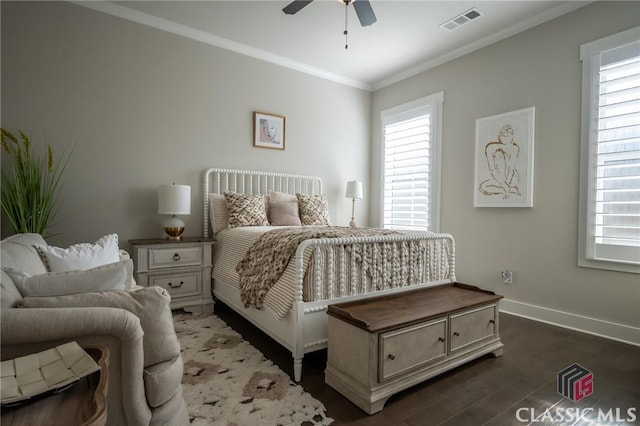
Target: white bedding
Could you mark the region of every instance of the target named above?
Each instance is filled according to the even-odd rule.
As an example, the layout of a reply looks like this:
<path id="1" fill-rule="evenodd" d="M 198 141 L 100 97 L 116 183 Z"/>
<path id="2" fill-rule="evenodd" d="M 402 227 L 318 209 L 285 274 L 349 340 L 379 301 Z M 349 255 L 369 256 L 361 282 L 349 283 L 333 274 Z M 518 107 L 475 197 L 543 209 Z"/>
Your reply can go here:
<path id="1" fill-rule="evenodd" d="M 263 233 L 273 229 L 279 229 L 283 227 L 269 226 L 253 226 L 251 227 L 227 228 L 217 233 L 213 253 L 213 267 L 212 274 L 213 278 L 234 286 L 239 289 L 240 278 L 236 270 L 236 266 L 242 259 L 251 246 Z M 280 320 L 290 311 L 294 301 L 296 282 L 295 261 L 290 261 L 281 277 L 267 294 L 264 300 L 264 306 L 274 312 Z"/>

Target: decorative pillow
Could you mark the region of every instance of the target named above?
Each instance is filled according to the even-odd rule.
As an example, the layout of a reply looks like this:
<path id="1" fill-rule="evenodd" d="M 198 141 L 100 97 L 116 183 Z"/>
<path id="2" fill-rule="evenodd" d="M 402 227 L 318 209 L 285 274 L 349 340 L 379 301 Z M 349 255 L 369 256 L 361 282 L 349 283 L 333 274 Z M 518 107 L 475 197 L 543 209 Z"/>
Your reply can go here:
<path id="1" fill-rule="evenodd" d="M 231 228 L 246 226 L 262 226 L 269 225 L 265 207 L 265 196 L 257 194 L 244 194 L 232 192 L 225 192 L 224 195 L 227 202 L 227 207 L 229 216 L 228 227 Z"/>
<path id="2" fill-rule="evenodd" d="M 287 193 L 274 191 L 270 191 L 269 196 L 269 201 L 294 201 L 297 203 L 298 200 L 296 195 Z"/>
<path id="3" fill-rule="evenodd" d="M 212 229 L 214 235 L 223 229 L 228 228 L 229 216 L 226 199 L 223 194 L 219 194 L 209 193 L 209 202 L 210 222 Z"/>
<path id="4" fill-rule="evenodd" d="M 132 279 L 133 265 L 132 260 L 124 260 L 117 262 L 85 270 L 57 272 L 50 272 L 43 274 L 33 275 L 6 266 L 2 268 L 12 279 L 22 296 L 56 296 L 80 293 L 93 292 L 125 290 Z"/>
<path id="5" fill-rule="evenodd" d="M 296 194 L 298 201 L 299 213 L 302 225 L 330 225 L 327 196 L 324 194 L 306 195 L 298 193 Z"/>
<path id="6" fill-rule="evenodd" d="M 116 262 L 120 261 L 120 251 L 118 245 L 118 238 L 117 234 L 109 234 L 97 240 L 94 244 L 86 243 L 75 244 L 66 249 L 45 245 L 37 244 L 35 246 L 49 272 L 59 272 L 90 269 L 94 267 Z"/>
<path id="7" fill-rule="evenodd" d="M 269 201 L 269 221 L 271 225 L 280 226 L 302 226 L 298 211 L 298 204 L 297 200 L 283 201 Z"/>
<path id="8" fill-rule="evenodd" d="M 85 307 L 110 307 L 124 309 L 139 317 L 143 331 L 144 368 L 175 358 L 180 355 L 180 346 L 175 331 L 170 306 L 170 296 L 166 290 L 157 286 L 150 287 L 142 287 L 134 291 L 88 293 L 51 297 L 27 297 L 18 302 L 18 307 L 29 308 L 62 308 Z"/>

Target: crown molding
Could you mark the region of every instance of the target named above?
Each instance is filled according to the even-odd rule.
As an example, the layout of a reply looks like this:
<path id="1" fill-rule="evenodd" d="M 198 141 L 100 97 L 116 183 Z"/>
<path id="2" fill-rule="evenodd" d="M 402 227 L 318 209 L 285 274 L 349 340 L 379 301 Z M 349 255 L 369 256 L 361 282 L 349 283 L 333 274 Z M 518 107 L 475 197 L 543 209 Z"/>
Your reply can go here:
<path id="1" fill-rule="evenodd" d="M 590 4 L 595 1 L 569 1 L 511 26 L 491 35 L 396 74 L 391 75 L 372 84 L 340 75 L 281 56 L 180 24 L 104 0 L 94 1 L 68 0 L 68 2 L 97 11 L 214 46 L 278 65 L 287 68 L 344 85 L 371 92 L 376 91 L 406 79 L 499 41 Z"/>
<path id="2" fill-rule="evenodd" d="M 268 62 L 344 85 L 368 91 L 372 91 L 372 84 L 353 79 L 302 63 L 259 49 L 205 32 L 197 29 L 180 24 L 142 12 L 108 1 L 88 1 L 70 0 L 67 2 L 80 6 L 171 33 L 210 45 Z"/>
<path id="3" fill-rule="evenodd" d="M 551 20 L 583 7 L 595 1 L 569 1 L 504 29 L 491 35 L 461 47 L 445 54 L 396 74 L 392 75 L 372 84 L 372 91 L 376 91 L 411 77 L 445 63 L 458 58 L 492 44 Z"/>

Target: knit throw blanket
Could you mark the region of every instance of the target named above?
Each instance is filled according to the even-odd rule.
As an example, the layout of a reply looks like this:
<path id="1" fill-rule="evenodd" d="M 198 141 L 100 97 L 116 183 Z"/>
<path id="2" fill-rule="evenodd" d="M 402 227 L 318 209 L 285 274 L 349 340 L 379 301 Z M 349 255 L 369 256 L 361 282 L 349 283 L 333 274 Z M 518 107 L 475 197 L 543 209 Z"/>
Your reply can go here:
<path id="1" fill-rule="evenodd" d="M 258 309 L 262 309 L 262 302 L 267 292 L 275 283 L 285 270 L 291 258 L 302 241 L 314 238 L 339 238 L 373 236 L 398 234 L 397 231 L 373 228 L 360 228 L 330 227 L 324 226 L 318 227 L 307 226 L 278 229 L 269 231 L 262 235 L 249 249 L 242 260 L 237 265 L 236 270 L 240 277 L 240 286 L 241 300 L 246 307 L 253 305 Z"/>

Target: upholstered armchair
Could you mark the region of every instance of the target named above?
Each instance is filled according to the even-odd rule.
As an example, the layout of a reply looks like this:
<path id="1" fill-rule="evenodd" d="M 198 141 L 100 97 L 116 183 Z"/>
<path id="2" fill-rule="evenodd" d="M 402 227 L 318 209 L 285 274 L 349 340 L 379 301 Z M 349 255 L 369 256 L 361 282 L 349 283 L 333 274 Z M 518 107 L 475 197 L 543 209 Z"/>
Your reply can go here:
<path id="1" fill-rule="evenodd" d="M 181 385 L 183 366 L 179 342 L 175 333 L 169 304 L 170 296 L 160 287 L 137 287 L 126 284 L 126 290 L 110 291 L 97 291 L 49 296 L 23 296 L 11 276 L 5 273 L 6 266 L 32 276 L 47 276 L 48 270 L 34 246 L 47 243 L 38 234 L 17 234 L 0 242 L 2 268 L 0 287 L 1 318 L 0 331 L 0 357 L 4 360 L 37 352 L 71 341 L 76 341 L 81 345 L 99 345 L 107 347 L 110 353 L 109 365 L 108 410 L 107 425 L 187 425 L 189 421 Z"/>

